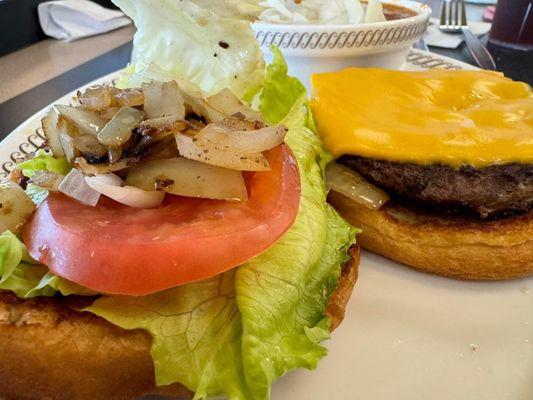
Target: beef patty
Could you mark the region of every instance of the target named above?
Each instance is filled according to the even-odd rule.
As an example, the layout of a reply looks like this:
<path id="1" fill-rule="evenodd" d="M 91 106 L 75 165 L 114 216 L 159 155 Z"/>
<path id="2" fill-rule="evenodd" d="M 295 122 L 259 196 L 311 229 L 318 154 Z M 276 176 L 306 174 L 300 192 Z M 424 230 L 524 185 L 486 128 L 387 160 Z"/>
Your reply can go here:
<path id="1" fill-rule="evenodd" d="M 477 169 L 471 166 L 464 166 L 458 169 L 443 165 L 421 165 L 406 163 L 392 162 L 354 156 L 343 156 L 339 161 L 359 173 L 372 183 L 386 191 L 394 198 L 408 200 L 424 206 L 428 206 L 435 210 L 454 213 L 459 212 L 472 212 L 483 218 L 497 217 L 527 212 L 533 209 L 533 164 L 517 164 L 495 165 Z"/>

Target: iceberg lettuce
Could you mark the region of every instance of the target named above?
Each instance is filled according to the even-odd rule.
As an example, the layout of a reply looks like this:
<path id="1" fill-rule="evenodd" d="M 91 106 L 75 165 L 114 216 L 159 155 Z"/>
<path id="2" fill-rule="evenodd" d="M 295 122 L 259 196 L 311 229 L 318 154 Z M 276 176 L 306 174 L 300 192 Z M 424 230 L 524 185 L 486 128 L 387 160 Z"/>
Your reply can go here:
<path id="1" fill-rule="evenodd" d="M 120 86 L 138 86 L 143 82 L 151 80 L 173 80 L 191 82 L 209 94 L 213 94 L 225 88 L 229 88 L 238 96 L 242 98 L 252 96 L 261 86 L 264 73 L 264 58 L 250 25 L 250 20 L 261 11 L 254 1 L 222 0 L 113 0 L 127 15 L 133 19 L 138 30 L 134 37 L 135 60 L 119 82 Z"/>

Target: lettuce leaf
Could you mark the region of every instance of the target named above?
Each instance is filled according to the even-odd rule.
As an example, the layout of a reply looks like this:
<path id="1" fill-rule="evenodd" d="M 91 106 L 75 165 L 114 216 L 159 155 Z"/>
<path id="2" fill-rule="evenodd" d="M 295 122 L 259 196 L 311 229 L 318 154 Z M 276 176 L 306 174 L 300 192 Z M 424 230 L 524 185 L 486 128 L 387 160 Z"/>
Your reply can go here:
<path id="1" fill-rule="evenodd" d="M 145 329 L 154 337 L 151 352 L 154 361 L 157 385 L 165 385 L 178 381 L 195 392 L 195 399 L 204 399 L 211 396 L 225 395 L 232 399 L 249 399 L 253 398 L 246 385 L 242 368 L 241 339 L 242 331 L 239 312 L 236 305 L 234 283 L 234 270 L 208 280 L 183 286 L 163 292 L 138 298 L 121 296 L 105 297 L 98 300 L 87 310 L 125 329 Z"/>
<path id="2" fill-rule="evenodd" d="M 38 170 L 45 170 L 66 176 L 72 167 L 68 162 L 65 157 L 59 158 L 55 158 L 48 152 L 41 149 L 36 152 L 34 157 L 17 165 L 17 169 L 21 170 L 24 176 L 31 178 Z M 27 195 L 36 205 L 40 205 L 46 198 L 49 192 L 45 189 L 38 186 L 30 182 L 26 187 L 25 191 Z"/>
<path id="3" fill-rule="evenodd" d="M 138 86 L 143 82 L 151 80 L 165 80 L 190 81 L 209 94 L 215 93 L 225 88 L 229 88 L 238 96 L 242 98 L 251 97 L 261 86 L 264 73 L 264 63 L 263 56 L 250 25 L 250 20 L 261 11 L 256 1 L 220 0 L 113 0 L 126 14 L 134 20 L 137 30 L 134 40 L 136 60 L 119 82 L 119 86 Z"/>
<path id="4" fill-rule="evenodd" d="M 296 78 L 288 75 L 288 67 L 279 48 L 275 46 L 271 46 L 271 50 L 273 58 L 272 62 L 266 70 L 265 83 L 261 93 L 259 107 L 266 121 L 270 124 L 276 124 L 281 122 L 297 104 L 303 105 L 305 107 L 307 103 L 306 98 L 306 90 L 302 83 Z M 296 111 L 293 116 L 293 120 L 285 121 L 285 123 L 290 122 L 295 126 L 301 125 L 310 127 L 314 130 L 314 125 L 309 126 L 308 122 L 312 120 L 311 114 L 306 112 L 300 113 Z M 304 120 L 294 120 L 294 118 L 304 118 Z"/>
<path id="5" fill-rule="evenodd" d="M 243 335 L 243 354 L 246 380 L 257 399 L 269 398 L 271 384 L 280 376 L 293 369 L 301 367 L 312 369 L 326 353 L 326 349 L 318 344 L 329 336 L 329 321 L 323 317 L 329 298 L 338 283 L 341 264 L 346 261 L 348 247 L 354 242 L 355 232 L 326 202 L 327 191 L 323 177 L 324 169 L 331 158 L 322 147 L 319 139 L 309 123 L 310 119 L 305 87 L 296 79 L 287 76 L 287 67 L 278 49 L 273 49 L 274 61 L 268 69 L 264 89 L 261 98 L 261 109 L 270 123 L 284 123 L 289 129 L 286 141 L 297 157 L 301 176 L 302 198 L 299 214 L 291 230 L 272 248 L 249 262 L 238 270 L 236 282 L 238 305 L 242 315 Z M 293 99 L 292 105 L 287 99 Z"/>
<path id="6" fill-rule="evenodd" d="M 17 168 L 22 170 L 23 175 L 30 178 L 39 170 L 45 170 L 64 175 L 68 174 L 72 167 L 64 157 L 60 158 L 55 158 L 50 154 L 44 150 L 38 150 L 34 157 L 17 165 Z"/>
<path id="7" fill-rule="evenodd" d="M 84 295 L 94 295 L 95 293 L 78 285 L 61 278 L 50 273 L 46 267 L 31 259 L 24 244 L 11 231 L 6 231 L 0 237 L 0 289 L 14 292 L 19 298 L 28 298 L 40 296 L 50 297 L 59 292 L 63 295 L 69 295 L 73 294 Z"/>
<path id="8" fill-rule="evenodd" d="M 303 86 L 292 78 L 287 77 L 285 62 L 278 52 L 274 64 L 269 66 L 261 99 L 261 107 L 265 109 L 269 122 L 283 122 L 289 129 L 287 140 L 299 163 L 302 185 L 301 205 L 295 224 L 283 238 L 269 250 L 234 271 L 200 282 L 144 297 L 103 297 L 86 309 L 125 329 L 145 329 L 153 336 L 152 356 L 154 360 L 157 385 L 179 382 L 195 392 L 196 400 L 223 394 L 231 399 L 268 399 L 272 382 L 284 373 L 300 367 L 314 368 L 327 351 L 318 343 L 329 337 L 329 322 L 324 313 L 330 294 L 337 287 L 341 264 L 347 259 L 347 249 L 354 241 L 355 232 L 326 202 L 326 189 L 323 178 L 325 165 L 331 158 L 323 149 L 314 130 Z M 291 101 L 278 101 L 287 96 Z M 267 110 L 274 103 L 276 108 Z"/>

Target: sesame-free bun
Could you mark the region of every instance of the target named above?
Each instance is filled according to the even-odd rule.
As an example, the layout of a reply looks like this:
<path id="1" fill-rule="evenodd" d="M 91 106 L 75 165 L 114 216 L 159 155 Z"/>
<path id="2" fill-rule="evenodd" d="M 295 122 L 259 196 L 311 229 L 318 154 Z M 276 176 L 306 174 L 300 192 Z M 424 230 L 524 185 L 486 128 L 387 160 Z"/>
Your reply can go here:
<path id="1" fill-rule="evenodd" d="M 77 310 L 90 304 L 94 299 L 73 296 L 48 298 L 20 299 L 10 293 L 0 290 L 0 398 L 8 400 L 123 400 L 139 398 L 149 393 L 180 398 L 190 398 L 194 394 L 179 384 L 156 388 L 153 361 L 150 355 L 152 337 L 143 330 L 124 330 L 95 315 Z M 350 260 L 343 266 L 338 288 L 331 296 L 326 312 L 331 321 L 330 330 L 335 329 L 343 319 L 346 306 L 357 278 L 359 259 L 359 246 L 353 246 L 350 251 Z"/>
<path id="2" fill-rule="evenodd" d="M 383 256 L 423 271 L 459 279 L 472 280 L 501 280 L 518 278 L 533 275 L 533 212 L 519 216 L 487 221 L 464 217 L 439 215 L 405 209 L 391 201 L 378 210 L 371 210 L 336 192 L 331 192 L 328 200 L 349 222 L 363 231 L 358 237 L 358 243 L 363 247 Z"/>

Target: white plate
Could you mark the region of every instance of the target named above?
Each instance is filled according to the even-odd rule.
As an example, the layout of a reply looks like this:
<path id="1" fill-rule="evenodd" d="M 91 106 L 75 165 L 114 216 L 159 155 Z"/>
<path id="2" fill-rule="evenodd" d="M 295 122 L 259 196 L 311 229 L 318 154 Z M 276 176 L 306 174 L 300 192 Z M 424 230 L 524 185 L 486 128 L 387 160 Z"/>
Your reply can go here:
<path id="1" fill-rule="evenodd" d="M 360 267 L 360 276 L 346 312 L 346 318 L 327 344 L 330 352 L 314 372 L 299 370 L 284 377 L 273 386 L 272 400 L 356 400 L 533 400 L 533 278 L 506 282 L 462 282 L 417 272 L 378 256 L 364 252 Z M 37 128 L 44 109 L 29 119 L 0 144 L 0 164 L 5 175 L 13 166 L 13 160 L 32 150 L 43 141 Z M 458 69 L 474 67 L 434 54 L 413 51 L 409 56 L 408 69 L 417 70 L 438 67 Z M 107 82 L 117 77 L 116 72 L 100 79 L 96 82 Z M 67 102 L 76 92 L 72 92 L 58 101 Z"/>

